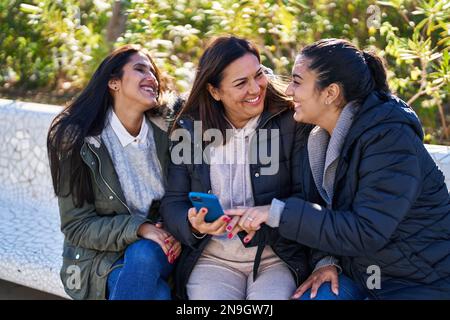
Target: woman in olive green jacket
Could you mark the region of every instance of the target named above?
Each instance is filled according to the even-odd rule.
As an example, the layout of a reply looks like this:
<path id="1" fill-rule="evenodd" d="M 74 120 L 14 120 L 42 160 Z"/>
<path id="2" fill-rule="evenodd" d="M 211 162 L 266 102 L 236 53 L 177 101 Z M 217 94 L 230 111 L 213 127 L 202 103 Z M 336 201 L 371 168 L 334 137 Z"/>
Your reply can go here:
<path id="1" fill-rule="evenodd" d="M 158 204 L 164 194 L 166 165 L 168 158 L 168 137 L 165 122 L 161 116 L 160 98 L 161 84 L 159 71 L 148 53 L 137 46 L 129 45 L 118 48 L 104 59 L 79 97 L 57 116 L 50 127 L 48 138 L 48 150 L 54 187 L 59 202 L 61 221 L 61 229 L 64 234 L 63 264 L 60 274 L 66 292 L 74 299 L 171 299 L 171 291 L 167 281 L 175 260 L 181 252 L 181 244 L 163 228 L 159 219 Z"/>

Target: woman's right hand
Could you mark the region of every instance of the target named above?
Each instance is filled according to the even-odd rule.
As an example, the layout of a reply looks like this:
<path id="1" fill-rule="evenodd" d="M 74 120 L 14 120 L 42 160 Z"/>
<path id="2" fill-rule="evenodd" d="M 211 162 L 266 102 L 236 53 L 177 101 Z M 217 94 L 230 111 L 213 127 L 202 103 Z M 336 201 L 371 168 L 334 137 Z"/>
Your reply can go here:
<path id="1" fill-rule="evenodd" d="M 168 258 L 169 263 L 173 263 L 181 253 L 181 243 L 174 238 L 170 233 L 158 226 L 148 223 L 144 223 L 138 228 L 137 235 L 145 239 L 151 240 L 159 244 L 165 254 Z"/>
<path id="2" fill-rule="evenodd" d="M 225 233 L 227 224 L 231 221 L 231 218 L 226 215 L 223 215 L 213 222 L 209 223 L 205 221 L 205 217 L 208 211 L 207 208 L 203 208 L 197 213 L 196 208 L 190 208 L 188 212 L 188 219 L 192 227 L 193 231 L 198 232 L 196 233 L 215 235 L 220 235 Z"/>
<path id="3" fill-rule="evenodd" d="M 313 272 L 300 286 L 295 292 L 291 299 L 299 299 L 307 290 L 311 288 L 310 300 L 316 297 L 318 290 L 323 283 L 327 282 L 331 282 L 332 291 L 336 296 L 339 295 L 339 280 L 338 269 L 333 265 L 329 265 L 320 268 Z"/>

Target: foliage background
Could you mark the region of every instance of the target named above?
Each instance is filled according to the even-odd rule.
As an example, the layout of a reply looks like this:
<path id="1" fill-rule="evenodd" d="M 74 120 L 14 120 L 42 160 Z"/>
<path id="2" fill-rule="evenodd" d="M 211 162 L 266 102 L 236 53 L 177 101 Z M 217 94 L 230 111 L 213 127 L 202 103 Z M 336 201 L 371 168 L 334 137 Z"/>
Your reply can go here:
<path id="1" fill-rule="evenodd" d="M 63 104 L 79 92 L 104 56 L 115 47 L 125 43 L 138 43 L 148 48 L 172 83 L 172 88 L 180 92 L 188 91 L 195 72 L 195 66 L 203 49 L 211 37 L 224 34 L 234 34 L 255 41 L 261 50 L 263 63 L 280 75 L 289 75 L 295 55 L 301 47 L 321 38 L 335 37 L 348 39 L 362 48 L 374 49 L 387 60 L 391 89 L 403 99 L 411 104 L 421 118 L 426 133 L 425 142 L 432 143 L 450 144 L 450 56 L 450 0 L 400 0 L 382 1 L 360 0 L 313 1 L 305 0 L 244 0 L 240 1 L 222 0 L 213 1 L 199 0 L 124 0 L 120 1 L 86 0 L 77 1 L 69 0 L 30 0 L 26 1 L 0 0 L 0 97 Z"/>

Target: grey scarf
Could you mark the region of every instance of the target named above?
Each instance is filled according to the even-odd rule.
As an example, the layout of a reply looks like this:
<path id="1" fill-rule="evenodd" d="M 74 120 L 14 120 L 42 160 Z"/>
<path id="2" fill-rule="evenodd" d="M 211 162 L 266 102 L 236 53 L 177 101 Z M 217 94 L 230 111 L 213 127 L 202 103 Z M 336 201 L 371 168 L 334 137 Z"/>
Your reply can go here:
<path id="1" fill-rule="evenodd" d="M 340 158 L 341 150 L 348 132 L 353 122 L 353 118 L 359 105 L 354 102 L 349 102 L 342 111 L 339 117 L 331 137 L 326 130 L 316 126 L 310 133 L 308 140 L 308 152 L 313 178 L 320 194 L 327 204 L 327 207 L 331 207 L 334 193 L 334 183 L 337 166 Z"/>

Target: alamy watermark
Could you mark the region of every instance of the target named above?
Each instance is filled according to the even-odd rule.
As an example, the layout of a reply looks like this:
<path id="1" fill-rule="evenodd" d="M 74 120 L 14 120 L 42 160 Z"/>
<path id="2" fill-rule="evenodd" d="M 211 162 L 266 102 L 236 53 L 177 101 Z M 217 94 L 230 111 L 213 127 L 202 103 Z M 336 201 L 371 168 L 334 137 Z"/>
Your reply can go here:
<path id="1" fill-rule="evenodd" d="M 379 7 L 375 5 L 370 5 L 367 9 L 366 13 L 370 15 L 366 21 L 367 23 L 367 27 L 369 28 L 374 27 L 372 28 L 379 29 L 381 26 L 381 18 L 382 16 L 380 7 Z"/>
<path id="2" fill-rule="evenodd" d="M 276 175 L 279 169 L 280 147 L 280 138 L 279 129 L 250 129 L 244 128 L 239 130 L 233 129 L 226 129 L 225 138 L 219 129 L 210 129 L 203 131 L 201 121 L 194 121 L 194 126 L 193 135 L 189 130 L 182 128 L 175 129 L 171 136 L 171 140 L 176 143 L 170 151 L 171 159 L 174 164 L 203 164 L 201 163 L 220 165 L 240 165 L 257 164 L 261 165 L 259 175 Z M 227 140 L 226 144 L 222 143 Z"/>
<path id="3" fill-rule="evenodd" d="M 66 272 L 69 276 L 66 280 L 66 287 L 70 290 L 80 290 L 81 288 L 81 271 L 79 266 L 75 265 L 69 265 L 66 270 Z"/>
<path id="4" fill-rule="evenodd" d="M 379 266 L 377 265 L 371 265 L 367 267 L 367 271 L 366 271 L 369 276 L 366 281 L 366 285 L 369 290 L 377 289 L 381 289 L 381 270 Z"/>

